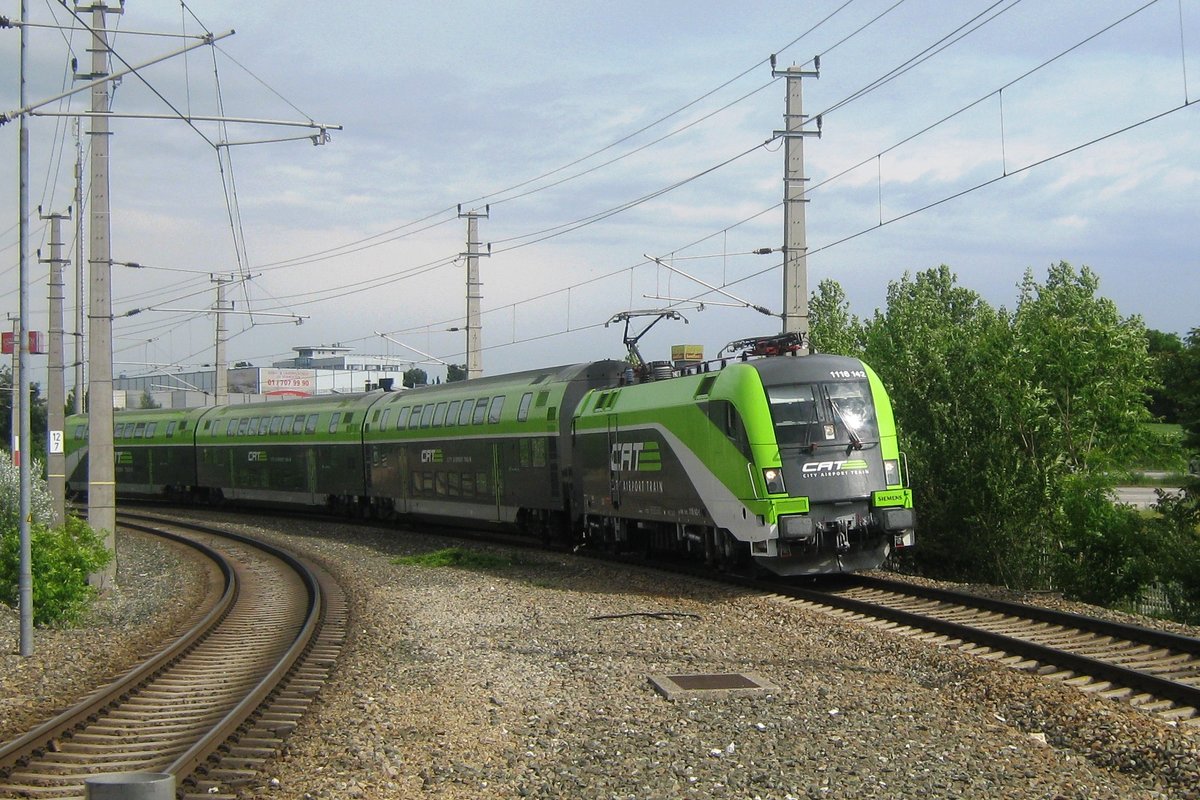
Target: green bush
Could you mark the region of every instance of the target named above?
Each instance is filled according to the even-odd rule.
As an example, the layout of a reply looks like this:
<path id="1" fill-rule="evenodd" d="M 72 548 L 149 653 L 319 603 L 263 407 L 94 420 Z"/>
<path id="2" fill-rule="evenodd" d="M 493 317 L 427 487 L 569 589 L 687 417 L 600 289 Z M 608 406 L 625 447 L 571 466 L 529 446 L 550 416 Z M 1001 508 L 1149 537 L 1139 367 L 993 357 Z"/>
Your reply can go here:
<path id="1" fill-rule="evenodd" d="M 1054 527 L 1058 531 L 1055 563 L 1055 584 L 1068 596 L 1099 605 L 1113 606 L 1121 602 L 1134 600 L 1156 577 L 1155 549 L 1157 540 L 1141 515 L 1131 507 L 1112 503 L 1105 480 L 1092 476 L 1073 476 L 1064 483 L 1061 521 Z"/>
<path id="2" fill-rule="evenodd" d="M 95 596 L 95 589 L 87 583 L 88 575 L 101 569 L 111 561 L 112 553 L 105 548 L 102 540 L 84 521 L 70 516 L 63 526 L 51 527 L 52 503 L 44 482 L 38 476 L 41 470 L 35 462 L 31 484 L 30 510 L 33 520 L 30 527 L 33 620 L 36 625 L 67 625 L 77 623 Z M 0 456 L 0 602 L 15 607 L 19 601 L 19 472 L 5 453 Z"/>
<path id="3" fill-rule="evenodd" d="M 105 548 L 102 540 L 84 521 L 72 516 L 60 527 L 52 528 L 36 523 L 30 529 L 33 612 L 33 623 L 43 626 L 75 624 L 79 621 L 96 595 L 96 589 L 88 583 L 88 575 L 106 566 L 113 554 Z M 15 528 L 4 530 L 0 550 L 0 600 L 14 607 L 18 601 L 19 557 L 19 534 Z"/>
<path id="4" fill-rule="evenodd" d="M 1159 515 L 1149 520 L 1149 526 L 1154 535 L 1153 542 L 1159 551 L 1155 559 L 1159 572 L 1157 579 L 1167 595 L 1173 620 L 1200 625 L 1200 479 L 1192 479 L 1180 493 L 1161 493 L 1155 508 Z"/>

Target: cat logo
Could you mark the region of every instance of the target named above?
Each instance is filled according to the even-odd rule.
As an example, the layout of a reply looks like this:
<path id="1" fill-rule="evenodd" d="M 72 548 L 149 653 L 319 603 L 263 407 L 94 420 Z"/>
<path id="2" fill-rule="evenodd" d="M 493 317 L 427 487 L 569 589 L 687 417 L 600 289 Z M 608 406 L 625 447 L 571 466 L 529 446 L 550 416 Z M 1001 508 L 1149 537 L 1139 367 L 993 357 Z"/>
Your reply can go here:
<path id="1" fill-rule="evenodd" d="M 247 455 L 248 462 L 268 462 L 268 455 L 266 451 L 249 451 Z"/>
<path id="2" fill-rule="evenodd" d="M 431 463 L 443 463 L 443 450 L 434 448 L 436 449 L 425 449 L 421 450 L 420 458 L 421 462 L 426 464 Z"/>
<path id="3" fill-rule="evenodd" d="M 610 469 L 615 472 L 622 471 L 661 471 L 662 465 L 658 442 L 629 442 L 627 443 L 614 443 L 611 448 L 610 455 Z"/>
<path id="4" fill-rule="evenodd" d="M 805 476 L 840 476 L 852 474 L 867 474 L 869 470 L 867 462 L 861 459 L 851 459 L 834 461 L 810 462 L 803 466 L 802 471 Z"/>

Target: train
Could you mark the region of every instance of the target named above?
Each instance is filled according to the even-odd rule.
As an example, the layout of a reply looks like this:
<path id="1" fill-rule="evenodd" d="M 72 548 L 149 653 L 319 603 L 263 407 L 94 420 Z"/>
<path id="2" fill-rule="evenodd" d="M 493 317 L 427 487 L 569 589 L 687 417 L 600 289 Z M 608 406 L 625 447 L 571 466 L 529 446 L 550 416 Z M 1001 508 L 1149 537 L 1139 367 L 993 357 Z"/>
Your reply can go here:
<path id="1" fill-rule="evenodd" d="M 394 391 L 382 390 L 200 408 L 120 410 L 114 414 L 115 481 L 118 497 L 307 508 L 363 517 L 506 528 L 548 541 L 626 551 L 659 552 L 706 561 L 718 568 L 760 567 L 783 577 L 853 572 L 877 568 L 894 552 L 915 545 L 915 509 L 888 394 L 874 370 L 857 358 L 824 354 L 797 355 L 793 344 L 762 336 L 729 357 L 674 370 L 669 361 L 635 365 L 626 360 L 600 360 Z M 66 429 L 67 487 L 74 496 L 87 494 L 87 417 L 69 416 Z"/>

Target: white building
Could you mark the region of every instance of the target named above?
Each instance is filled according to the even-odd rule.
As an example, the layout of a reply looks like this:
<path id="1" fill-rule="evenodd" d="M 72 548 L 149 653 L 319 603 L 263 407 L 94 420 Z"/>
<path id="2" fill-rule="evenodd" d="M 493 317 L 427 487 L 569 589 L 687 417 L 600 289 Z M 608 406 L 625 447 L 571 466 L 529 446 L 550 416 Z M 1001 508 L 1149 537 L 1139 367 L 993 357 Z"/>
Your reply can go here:
<path id="1" fill-rule="evenodd" d="M 228 404 L 234 404 L 336 393 L 355 393 L 388 387 L 402 389 L 404 372 L 413 367 L 412 362 L 371 355 L 352 355 L 351 347 L 323 346 L 294 347 L 297 357 L 273 363 L 271 367 L 238 366 L 227 370 Z M 188 372 L 161 372 L 133 377 L 121 376 L 114 378 L 114 407 L 119 408 L 140 408 L 147 396 L 154 403 L 167 409 L 213 405 L 216 385 L 214 369 Z"/>

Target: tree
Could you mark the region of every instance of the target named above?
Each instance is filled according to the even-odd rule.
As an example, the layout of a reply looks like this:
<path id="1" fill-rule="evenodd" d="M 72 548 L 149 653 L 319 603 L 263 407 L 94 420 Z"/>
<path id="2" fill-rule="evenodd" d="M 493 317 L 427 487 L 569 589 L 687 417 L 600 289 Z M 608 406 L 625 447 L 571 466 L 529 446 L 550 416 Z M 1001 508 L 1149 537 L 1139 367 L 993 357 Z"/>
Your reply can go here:
<path id="1" fill-rule="evenodd" d="M 948 266 L 941 266 L 889 284 L 886 309 L 863 325 L 864 356 L 889 386 L 909 461 L 921 528 L 918 562 L 925 570 L 962 580 L 980 580 L 1022 587 L 1061 587 L 1079 596 L 1109 601 L 1135 593 L 1149 578 L 1147 549 L 1127 511 L 1114 510 L 1108 496 L 1113 465 L 1139 448 L 1140 422 L 1146 418 L 1144 388 L 1151 370 L 1144 327 L 1137 318 L 1121 319 L 1111 301 L 1097 296 L 1098 281 L 1086 267 L 1080 272 L 1064 262 L 1050 267 L 1045 285 L 1026 274 L 1015 313 L 990 307 L 979 295 L 958 285 Z"/>
<path id="2" fill-rule="evenodd" d="M 1039 285 L 1028 270 L 1021 286 L 1020 300 L 1012 323 L 1024 357 L 1017 364 L 1017 378 L 1042 388 L 1046 393 L 1049 428 L 1046 433 L 1056 439 L 1051 445 L 1066 456 L 1069 468 L 1074 472 L 1086 471 L 1089 466 L 1101 469 L 1115 468 L 1142 449 L 1145 440 L 1141 423 L 1150 421 L 1145 406 L 1146 388 L 1151 381 L 1152 362 L 1147 352 L 1147 334 L 1139 317 L 1121 318 L 1113 301 L 1097 296 L 1099 280 L 1085 265 L 1078 273 L 1066 261 L 1050 267 L 1045 284 Z"/>
<path id="3" fill-rule="evenodd" d="M 1186 346 L 1179 354 L 1177 377 L 1173 387 L 1179 410 L 1179 421 L 1184 429 L 1184 445 L 1193 453 L 1193 463 L 1200 463 L 1200 384 L 1200 328 L 1193 328 L 1187 337 Z"/>
<path id="4" fill-rule="evenodd" d="M 830 353 L 844 355 L 857 355 L 861 353 L 862 325 L 857 317 L 850 314 L 845 292 L 837 281 L 824 278 L 810 298 L 809 307 L 810 345 L 813 352 Z"/>
<path id="5" fill-rule="evenodd" d="M 404 371 L 404 386 L 410 388 L 426 385 L 428 380 L 426 371 L 420 368 L 414 367 Z"/>
<path id="6" fill-rule="evenodd" d="M 889 284 L 886 309 L 864 325 L 865 357 L 889 386 L 908 459 L 920 522 L 920 552 L 916 557 L 926 570 L 948 576 L 1016 584 L 1030 583 L 1029 566 L 1036 563 L 1040 545 L 1023 534 L 1031 525 L 1041 491 L 1036 471 L 1016 455 L 1014 423 L 1026 398 L 1015 394 L 1000 379 L 1012 354 L 1011 332 L 1005 314 L 992 309 L 978 294 L 957 285 L 957 279 L 945 265 Z"/>
<path id="7" fill-rule="evenodd" d="M 447 374 L 446 383 L 462 381 L 467 379 L 467 373 L 465 365 L 447 364 Z"/>
<path id="8" fill-rule="evenodd" d="M 1177 334 L 1147 329 L 1147 351 L 1153 360 L 1154 368 L 1154 378 L 1148 390 L 1150 397 L 1148 407 L 1151 414 L 1164 422 L 1175 423 L 1179 422 L 1179 408 L 1178 385 L 1180 356 L 1184 348 L 1183 342 Z"/>
<path id="9" fill-rule="evenodd" d="M 27 450 L 37 457 L 46 453 L 47 408 L 45 399 L 40 396 L 40 386 L 36 383 L 30 383 L 30 427 L 33 447 Z M 13 378 L 11 370 L 5 366 L 0 366 L 0 439 L 6 448 L 12 440 L 13 416 Z"/>
<path id="10" fill-rule="evenodd" d="M 139 408 L 144 409 L 152 409 L 161 408 L 161 403 L 155 401 L 149 389 L 144 389 L 139 402 Z"/>

